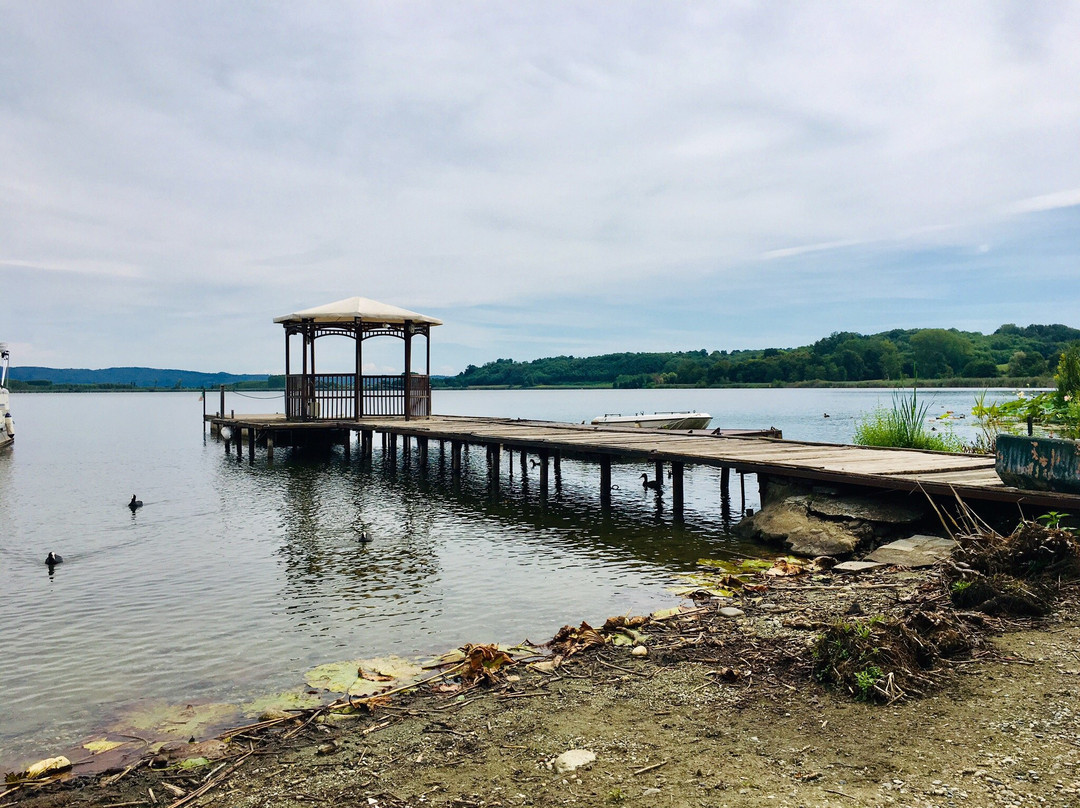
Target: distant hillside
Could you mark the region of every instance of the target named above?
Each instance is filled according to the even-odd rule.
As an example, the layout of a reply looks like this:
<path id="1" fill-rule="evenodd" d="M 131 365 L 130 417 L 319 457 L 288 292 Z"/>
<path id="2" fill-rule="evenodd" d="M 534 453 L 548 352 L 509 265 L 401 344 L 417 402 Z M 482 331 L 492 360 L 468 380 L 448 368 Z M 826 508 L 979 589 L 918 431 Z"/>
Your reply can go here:
<path id="1" fill-rule="evenodd" d="M 784 349 L 689 351 L 673 353 L 623 353 L 589 357 L 559 356 L 523 362 L 501 358 L 479 367 L 472 365 L 456 376 L 433 381 L 433 386 L 442 388 L 568 386 L 610 386 L 618 388 L 644 388 L 669 385 L 711 387 L 730 385 L 788 385 L 873 382 L 919 379 L 924 384 L 931 381 L 989 385 L 1046 384 L 1053 377 L 1061 354 L 1069 344 L 1080 341 L 1080 330 L 1060 324 L 1019 326 L 1007 323 L 988 335 L 951 329 L 898 329 L 870 335 L 839 331 L 810 345 Z"/>
<path id="2" fill-rule="evenodd" d="M 99 369 L 54 368 L 30 366 L 17 366 L 10 369 L 10 380 L 19 382 L 58 385 L 117 385 L 136 388 L 187 388 L 194 389 L 250 382 L 266 383 L 269 377 L 265 374 L 251 374 L 209 373 L 186 370 L 139 367 L 118 367 Z"/>

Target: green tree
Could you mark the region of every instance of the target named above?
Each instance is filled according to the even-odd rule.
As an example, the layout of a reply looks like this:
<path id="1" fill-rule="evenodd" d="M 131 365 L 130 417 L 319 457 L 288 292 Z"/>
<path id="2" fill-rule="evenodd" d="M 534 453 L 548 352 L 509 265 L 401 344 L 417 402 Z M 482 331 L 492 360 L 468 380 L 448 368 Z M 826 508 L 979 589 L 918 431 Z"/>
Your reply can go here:
<path id="1" fill-rule="evenodd" d="M 1047 372 L 1047 362 L 1043 355 L 1035 351 L 1015 351 L 1008 361 L 1008 375 L 1013 376 L 1037 376 Z"/>
<path id="2" fill-rule="evenodd" d="M 913 334 L 910 340 L 918 373 L 925 378 L 934 378 L 951 375 L 958 369 L 963 367 L 972 353 L 972 346 L 970 340 L 955 330 L 935 329 L 924 329 Z"/>
<path id="3" fill-rule="evenodd" d="M 1055 382 L 1059 393 L 1062 397 L 1069 396 L 1075 400 L 1080 394 L 1080 343 L 1071 343 L 1060 356 L 1055 377 Z"/>

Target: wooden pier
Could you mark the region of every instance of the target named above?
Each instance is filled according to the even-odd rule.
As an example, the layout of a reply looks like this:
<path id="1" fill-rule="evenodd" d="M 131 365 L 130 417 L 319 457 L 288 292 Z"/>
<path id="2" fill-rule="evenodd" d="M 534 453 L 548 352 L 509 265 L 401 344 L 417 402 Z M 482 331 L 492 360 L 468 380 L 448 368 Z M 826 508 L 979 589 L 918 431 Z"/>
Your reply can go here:
<path id="1" fill-rule="evenodd" d="M 683 471 L 687 463 L 721 468 L 721 483 L 726 496 L 730 472 L 769 478 L 785 477 L 815 483 L 904 492 L 918 492 L 975 502 L 1014 503 L 1023 507 L 1072 510 L 1080 508 L 1080 495 L 1023 490 L 1004 485 L 994 470 L 994 457 L 988 456 L 804 442 L 739 434 L 739 430 L 718 434 L 704 430 L 685 432 L 484 417 L 436 416 L 419 419 L 389 418 L 295 421 L 276 415 L 205 415 L 213 431 L 230 436 L 224 447 L 235 446 L 238 461 L 246 449 L 248 462 L 253 462 L 257 445 L 265 446 L 268 462 L 273 462 L 274 446 L 301 445 L 311 442 L 342 445 L 348 458 L 356 432 L 361 457 L 371 458 L 375 433 L 382 436 L 384 454 L 396 459 L 399 441 L 415 440 L 423 464 L 431 441 L 439 441 L 443 453 L 449 445 L 452 474 L 461 474 L 463 446 L 482 446 L 486 449 L 491 485 L 497 489 L 503 451 L 517 452 L 523 472 L 531 462 L 539 467 L 541 493 L 546 491 L 550 466 L 557 470 L 563 457 L 597 464 L 601 505 L 607 509 L 611 504 L 611 467 L 613 462 L 640 462 L 654 464 L 656 479 L 664 480 L 664 467 L 668 465 L 673 515 L 681 519 L 683 508 Z"/>

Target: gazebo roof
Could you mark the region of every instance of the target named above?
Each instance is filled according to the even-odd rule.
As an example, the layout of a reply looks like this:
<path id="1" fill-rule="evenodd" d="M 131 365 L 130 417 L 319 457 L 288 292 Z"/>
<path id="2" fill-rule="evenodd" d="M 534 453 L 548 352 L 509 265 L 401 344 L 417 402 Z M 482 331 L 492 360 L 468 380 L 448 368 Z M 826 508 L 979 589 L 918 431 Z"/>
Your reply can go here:
<path id="1" fill-rule="evenodd" d="M 441 325 L 442 321 L 438 319 L 381 302 L 361 297 L 352 297 L 274 318 L 275 323 L 298 322 L 302 320 L 312 320 L 317 323 L 351 323 L 360 317 L 363 321 L 396 324 L 403 324 L 407 321 L 432 325 Z"/>

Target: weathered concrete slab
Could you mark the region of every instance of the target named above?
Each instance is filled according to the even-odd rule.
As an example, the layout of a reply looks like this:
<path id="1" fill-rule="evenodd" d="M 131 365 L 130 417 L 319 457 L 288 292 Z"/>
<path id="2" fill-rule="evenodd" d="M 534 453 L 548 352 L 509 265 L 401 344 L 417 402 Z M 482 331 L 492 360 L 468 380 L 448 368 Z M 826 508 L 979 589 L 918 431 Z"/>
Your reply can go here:
<path id="1" fill-rule="evenodd" d="M 891 524 L 909 524 L 925 517 L 927 507 L 920 501 L 893 501 L 867 497 L 837 496 L 839 497 L 811 497 L 808 503 L 810 512 L 825 517 Z"/>
<path id="2" fill-rule="evenodd" d="M 935 536 L 915 535 L 906 539 L 902 539 L 883 545 L 867 556 L 866 560 L 884 564 L 911 567 L 922 567 L 931 566 L 949 557 L 957 546 L 956 541 Z"/>
<path id="3" fill-rule="evenodd" d="M 866 561 L 848 561 L 835 565 L 833 568 L 834 571 L 850 573 L 857 573 L 879 568 L 886 565 L 881 563 Z"/>

